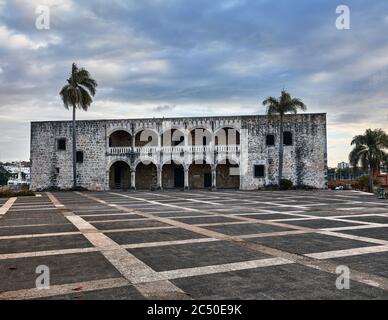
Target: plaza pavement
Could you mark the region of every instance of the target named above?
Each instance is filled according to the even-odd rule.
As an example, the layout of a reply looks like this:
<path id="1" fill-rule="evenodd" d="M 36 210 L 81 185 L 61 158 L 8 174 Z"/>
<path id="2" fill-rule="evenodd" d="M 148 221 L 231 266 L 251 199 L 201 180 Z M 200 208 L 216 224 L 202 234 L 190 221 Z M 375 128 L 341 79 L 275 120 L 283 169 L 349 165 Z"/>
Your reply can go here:
<path id="1" fill-rule="evenodd" d="M 127 192 L 68 192 L 40 193 L 34 197 L 0 199 L 0 299 L 388 299 L 388 202 L 367 194 L 350 191 L 299 191 L 279 192 L 203 191 Z M 350 268 L 350 290 L 340 290 L 336 288 L 337 268 L 340 264 Z M 38 276 L 35 269 L 43 264 L 50 270 L 50 289 L 37 289 L 35 282 Z"/>

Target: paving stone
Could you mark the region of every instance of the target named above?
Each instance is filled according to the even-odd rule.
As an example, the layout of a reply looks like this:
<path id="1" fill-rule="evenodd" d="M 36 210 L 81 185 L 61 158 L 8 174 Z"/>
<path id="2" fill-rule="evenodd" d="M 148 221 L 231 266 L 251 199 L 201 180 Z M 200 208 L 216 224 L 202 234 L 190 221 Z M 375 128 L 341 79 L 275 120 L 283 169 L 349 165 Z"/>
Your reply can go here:
<path id="1" fill-rule="evenodd" d="M 277 299 L 286 300 L 296 300 L 300 299 L 313 300 L 323 299 L 332 300 L 359 299 L 388 299 L 388 292 L 377 288 L 372 287 L 352 281 L 350 284 L 350 290 L 338 290 L 335 285 L 337 275 L 327 273 L 299 265 L 284 265 L 270 267 L 207 275 L 184 278 L 172 280 L 173 283 L 188 293 L 195 299 L 213 299 L 218 300 L 222 299 L 269 300 Z"/>
<path id="2" fill-rule="evenodd" d="M 289 221 L 285 221 L 284 223 L 297 226 L 312 228 L 320 229 L 323 228 L 337 228 L 355 226 L 360 224 L 354 223 L 350 223 L 339 221 L 328 220 L 322 219 L 317 219 L 315 220 L 309 220 Z"/>
<path id="3" fill-rule="evenodd" d="M 82 218 L 87 221 L 95 221 L 114 220 L 132 219 L 136 219 L 143 218 L 145 217 L 139 215 L 133 214 L 124 215 L 122 214 L 109 214 L 107 215 L 103 214 L 105 215 L 93 216 L 83 216 Z"/>
<path id="4" fill-rule="evenodd" d="M 100 230 L 122 229 L 140 228 L 153 227 L 162 227 L 169 226 L 169 225 L 157 221 L 149 220 L 142 220 L 140 221 L 127 221 L 105 222 L 99 222 L 93 223 L 91 224 Z"/>
<path id="5" fill-rule="evenodd" d="M 242 217 L 250 218 L 258 220 L 275 220 L 286 219 L 301 218 L 303 218 L 299 216 L 295 216 L 283 214 L 279 214 L 273 213 L 275 214 L 261 214 L 243 215 Z M 287 223 L 289 222 L 285 222 L 283 223 Z"/>
<path id="6" fill-rule="evenodd" d="M 354 240 L 325 235 L 309 233 L 309 234 L 288 235 L 284 236 L 276 237 L 250 238 L 248 241 L 254 242 L 285 251 L 293 253 L 302 254 L 315 253 L 328 251 L 349 249 L 363 247 L 374 246 L 375 244 Z"/>
<path id="7" fill-rule="evenodd" d="M 1 227 L 0 230 L 0 236 L 9 236 L 20 235 L 41 234 L 52 233 L 71 232 L 75 232 L 79 230 L 73 225 L 69 223 L 66 224 L 49 225 L 41 226 L 19 227 Z"/>
<path id="8" fill-rule="evenodd" d="M 81 248 L 92 247 L 92 244 L 82 235 L 61 235 L 63 236 L 47 237 L 34 237 L 28 238 L 10 239 L 6 239 L 0 240 L 0 254 L 12 253 L 31 252 L 39 251 L 56 250 L 75 248 Z"/>
<path id="9" fill-rule="evenodd" d="M 101 253 L 97 252 L 91 253 L 84 253 L 24 258 L 0 260 L 0 291 L 10 291 L 31 288 L 36 288 L 35 280 L 40 274 L 36 274 L 36 268 L 41 265 L 49 266 L 50 276 L 50 284 L 55 285 L 72 283 L 104 279 L 121 277 L 121 275 L 105 258 Z"/>
<path id="10" fill-rule="evenodd" d="M 143 231 L 139 231 L 119 232 L 106 233 L 106 235 L 116 242 L 120 244 L 130 244 L 152 242 L 168 241 L 181 240 L 192 239 L 205 238 L 205 236 L 200 235 L 196 233 L 186 230 L 175 228 L 170 229 L 148 230 Z"/>
<path id="11" fill-rule="evenodd" d="M 177 221 L 189 224 L 203 224 L 231 222 L 235 222 L 240 221 L 234 218 L 230 218 L 219 216 L 207 216 L 209 217 L 183 218 L 176 218 L 173 220 L 177 220 Z"/>
<path id="12" fill-rule="evenodd" d="M 275 226 L 270 225 L 250 224 L 238 224 L 234 225 L 225 225 L 213 226 L 209 226 L 203 227 L 207 229 L 225 234 L 234 236 L 241 235 L 265 233 L 278 232 L 287 231 L 292 230 L 286 228 Z"/>
<path id="13" fill-rule="evenodd" d="M 388 267 L 387 269 L 388 261 L 388 252 L 382 252 L 380 253 L 373 253 L 361 255 L 351 256 L 332 259 L 329 260 L 339 265 L 343 265 L 347 266 L 352 269 L 359 271 L 365 272 L 388 278 Z"/>
<path id="14" fill-rule="evenodd" d="M 370 215 L 372 216 L 354 217 L 344 218 L 342 219 L 349 220 L 359 221 L 375 223 L 388 224 L 388 216 L 386 217 L 380 216 L 376 216 Z"/>
<path id="15" fill-rule="evenodd" d="M 36 299 L 37 300 L 143 300 L 144 298 L 137 289 L 132 286 L 123 286 L 123 287 L 104 289 L 100 290 L 86 291 L 78 291 L 70 294 L 53 296 L 48 298 Z"/>
<path id="16" fill-rule="evenodd" d="M 128 251 L 157 271 L 171 270 L 220 264 L 253 260 L 264 258 L 268 258 L 269 256 L 258 252 L 245 249 L 240 246 L 224 241 L 216 241 L 218 242 L 197 243 L 146 248 L 128 249 Z"/>
<path id="17" fill-rule="evenodd" d="M 185 212 L 179 211 L 175 212 L 163 212 L 151 213 L 152 215 L 160 217 L 180 217 L 191 216 L 196 215 L 194 216 L 199 216 L 201 215 L 205 217 L 208 216 L 212 216 L 212 214 L 201 212 L 183 211 Z"/>
<path id="18" fill-rule="evenodd" d="M 366 237 L 383 240 L 388 240 L 388 228 L 384 227 L 378 227 L 374 228 L 361 229 L 351 230 L 345 230 L 340 232 L 343 233 L 359 236 Z"/>

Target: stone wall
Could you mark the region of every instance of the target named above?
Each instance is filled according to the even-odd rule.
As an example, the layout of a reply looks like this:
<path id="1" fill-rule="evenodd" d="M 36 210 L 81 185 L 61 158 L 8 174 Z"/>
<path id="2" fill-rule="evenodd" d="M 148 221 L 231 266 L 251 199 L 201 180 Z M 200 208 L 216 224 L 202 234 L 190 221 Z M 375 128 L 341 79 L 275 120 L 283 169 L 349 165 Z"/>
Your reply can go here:
<path id="1" fill-rule="evenodd" d="M 35 190 L 52 187 L 64 189 L 72 187 L 72 137 L 71 122 L 31 122 L 31 149 L 30 153 L 31 159 L 31 188 Z M 84 158 L 83 163 L 77 163 L 77 180 L 80 185 L 86 188 L 95 190 L 104 189 L 106 169 L 106 161 L 105 126 L 103 122 L 97 121 L 77 121 L 77 150 L 84 152 Z M 66 150 L 57 150 L 57 140 L 61 138 L 66 138 Z"/>
<path id="2" fill-rule="evenodd" d="M 130 170 L 135 171 L 139 163 L 147 159 L 156 164 L 158 170 L 171 159 L 182 164 L 186 171 L 195 159 L 203 158 L 202 154 L 195 156 L 190 152 L 175 154 L 157 152 L 143 154 L 135 151 L 136 137 L 142 130 L 149 129 L 157 140 L 151 144 L 157 148 L 162 145 L 161 140 L 163 132 L 170 129 L 178 129 L 185 135 L 185 140 L 181 145 L 186 148 L 189 143 L 190 131 L 196 128 L 205 128 L 213 138 L 208 145 L 214 151 L 214 138 L 221 129 L 227 127 L 240 131 L 240 151 L 232 155 L 233 162 L 239 164 L 240 176 L 240 188 L 246 190 L 254 190 L 266 185 L 277 183 L 278 168 L 279 118 L 263 116 L 227 116 L 219 117 L 137 119 L 77 121 L 77 150 L 84 151 L 84 162 L 77 164 L 77 181 L 80 186 L 93 190 L 109 190 L 112 186 L 110 168 L 115 162 L 120 161 L 127 163 Z M 326 188 L 327 149 L 326 144 L 326 114 L 301 114 L 297 115 L 287 115 L 284 120 L 284 130 L 293 133 L 293 145 L 284 147 L 284 177 L 291 179 L 295 185 L 304 185 L 319 188 Z M 70 121 L 31 122 L 31 189 L 38 190 L 52 187 L 64 189 L 72 187 L 72 141 Z M 109 149 L 109 136 L 119 130 L 125 131 L 131 135 L 131 145 L 127 146 L 130 151 L 124 154 L 114 154 Z M 214 171 L 219 163 L 224 163 L 225 154 L 213 151 L 204 158 Z M 265 178 L 254 178 L 254 164 L 265 165 Z M 266 147 L 266 134 L 274 134 L 276 146 Z M 161 180 L 168 178 L 168 182 L 161 182 L 166 186 L 172 186 L 173 175 L 162 173 Z M 56 141 L 61 138 L 66 138 L 66 150 L 58 150 Z M 225 187 L 237 184 L 235 178 L 231 184 L 223 182 Z M 190 185 L 200 187 L 200 182 L 190 181 Z M 158 179 L 153 172 L 152 185 Z M 147 177 L 145 184 L 149 184 L 151 177 Z M 142 177 L 136 172 L 136 181 Z M 203 171 L 195 175 L 203 176 Z"/>

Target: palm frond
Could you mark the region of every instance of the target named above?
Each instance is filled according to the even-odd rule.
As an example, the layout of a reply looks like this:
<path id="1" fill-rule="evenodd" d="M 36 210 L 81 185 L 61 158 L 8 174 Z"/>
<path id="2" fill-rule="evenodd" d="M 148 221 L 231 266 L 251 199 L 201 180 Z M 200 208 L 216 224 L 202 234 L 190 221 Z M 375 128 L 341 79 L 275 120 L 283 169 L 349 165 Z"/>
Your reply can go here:
<path id="1" fill-rule="evenodd" d="M 276 114 L 283 115 L 287 113 L 297 113 L 300 108 L 303 112 L 307 109 L 306 105 L 300 99 L 296 98 L 292 98 L 290 94 L 283 89 L 279 98 L 270 97 L 263 101 L 263 105 L 267 107 L 267 115 L 272 115 Z"/>
<path id="2" fill-rule="evenodd" d="M 86 69 L 82 68 L 79 69 L 75 63 L 73 63 L 70 77 L 67 80 L 68 84 L 64 86 L 60 92 L 60 95 L 65 107 L 68 109 L 70 105 L 87 111 L 93 101 L 92 98 L 96 93 L 97 82 L 89 76 L 91 75 Z"/>
<path id="3" fill-rule="evenodd" d="M 359 163 L 361 163 L 364 169 L 370 168 L 379 170 L 388 155 L 386 149 L 388 149 L 388 137 L 386 133 L 381 129 L 371 130 L 373 129 L 367 129 L 363 135 L 358 135 L 353 138 L 350 144 L 355 146 L 349 155 L 349 159 L 352 165 L 355 166 Z"/>

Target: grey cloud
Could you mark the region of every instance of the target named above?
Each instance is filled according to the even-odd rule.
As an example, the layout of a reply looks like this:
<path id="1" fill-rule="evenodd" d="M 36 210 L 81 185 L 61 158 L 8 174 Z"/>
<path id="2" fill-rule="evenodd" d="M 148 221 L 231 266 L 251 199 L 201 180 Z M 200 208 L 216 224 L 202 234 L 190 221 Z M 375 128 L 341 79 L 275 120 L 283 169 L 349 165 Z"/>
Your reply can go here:
<path id="1" fill-rule="evenodd" d="M 352 15 L 352 29 L 343 33 L 335 29 L 335 8 L 339 2 L 334 0 L 299 1 L 283 0 L 276 1 L 258 0 L 236 1 L 181 0 L 109 1 L 62 1 L 65 5 L 56 5 L 52 7 L 51 28 L 48 32 L 35 30 L 31 0 L 7 1 L 0 11 L 0 28 L 3 24 L 13 35 L 22 35 L 34 43 L 44 43 L 46 47 L 35 49 L 13 49 L 6 45 L 0 46 L 0 130 L 15 129 L 20 135 L 13 145 L 16 153 L 11 157 L 28 158 L 28 120 L 38 117 L 49 119 L 65 118 L 69 116 L 63 109 L 58 93 L 68 75 L 72 61 L 86 66 L 99 83 L 95 104 L 90 112 L 79 116 L 87 118 L 96 114 L 108 117 L 112 114 L 120 114 L 119 106 L 147 105 L 147 111 L 160 115 L 186 115 L 252 113 L 258 110 L 264 111 L 260 104 L 265 97 L 277 94 L 284 87 L 307 102 L 310 112 L 327 112 L 332 123 L 356 123 L 363 119 L 373 122 L 386 117 L 383 101 L 388 101 L 386 90 L 388 63 L 380 56 L 388 42 L 385 18 L 388 7 L 387 1 L 379 0 L 367 3 L 362 0 L 354 0 L 350 3 Z M 6 158 L 1 150 L 11 146 L 2 143 L 0 156 Z M 1 115 L 9 115 L 10 107 L 13 111 L 6 121 Z M 369 116 L 372 104 L 374 115 Z"/>

